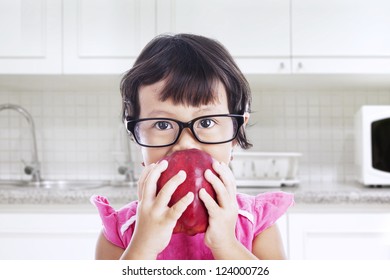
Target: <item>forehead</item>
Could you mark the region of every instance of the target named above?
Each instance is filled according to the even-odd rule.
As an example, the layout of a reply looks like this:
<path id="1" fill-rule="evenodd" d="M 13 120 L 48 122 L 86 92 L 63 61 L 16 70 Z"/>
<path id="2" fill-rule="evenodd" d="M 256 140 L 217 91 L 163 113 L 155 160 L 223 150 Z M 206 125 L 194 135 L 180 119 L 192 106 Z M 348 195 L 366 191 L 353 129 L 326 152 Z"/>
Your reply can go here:
<path id="1" fill-rule="evenodd" d="M 188 102 L 178 102 L 170 98 L 163 100 L 161 98 L 161 93 L 165 87 L 165 81 L 159 81 L 157 83 L 140 87 L 139 92 L 140 118 L 172 115 L 177 115 L 190 113 L 194 115 L 225 113 L 229 113 L 226 91 L 222 83 L 217 82 L 215 88 L 214 86 L 213 98 L 209 98 L 209 102 L 204 104 L 191 104 Z"/>

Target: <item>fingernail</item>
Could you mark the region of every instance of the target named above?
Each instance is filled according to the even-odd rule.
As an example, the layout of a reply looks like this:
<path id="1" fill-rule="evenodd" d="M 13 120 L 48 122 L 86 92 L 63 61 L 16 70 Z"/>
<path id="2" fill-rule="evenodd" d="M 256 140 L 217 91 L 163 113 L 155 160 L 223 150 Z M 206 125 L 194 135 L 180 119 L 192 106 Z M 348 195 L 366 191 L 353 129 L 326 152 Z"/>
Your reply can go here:
<path id="1" fill-rule="evenodd" d="M 206 192 L 205 188 L 201 188 L 199 191 L 199 194 L 203 193 L 207 193 Z"/>
<path id="2" fill-rule="evenodd" d="M 220 169 L 221 164 L 220 163 L 216 161 L 217 162 L 214 162 L 213 166 L 212 166 L 215 171 L 221 170 Z"/>

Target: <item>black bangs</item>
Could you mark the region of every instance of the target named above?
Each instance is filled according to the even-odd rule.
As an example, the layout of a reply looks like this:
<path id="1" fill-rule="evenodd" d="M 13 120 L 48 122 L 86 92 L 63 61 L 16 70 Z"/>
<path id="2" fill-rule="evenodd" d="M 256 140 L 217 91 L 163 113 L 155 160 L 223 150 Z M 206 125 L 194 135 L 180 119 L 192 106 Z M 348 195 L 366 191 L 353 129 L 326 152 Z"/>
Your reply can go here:
<path id="1" fill-rule="evenodd" d="M 186 73 L 176 70 L 179 72 L 172 71 L 164 80 L 164 86 L 160 94 L 160 100 L 165 101 L 169 98 L 175 105 L 179 104 L 188 106 L 192 106 L 196 107 L 201 105 L 205 105 L 216 102 L 218 98 L 217 91 L 217 82 L 216 78 L 210 78 L 210 76 L 202 78 L 203 74 L 198 72 L 193 73 L 190 71 Z"/>
<path id="2" fill-rule="evenodd" d="M 205 59 L 204 54 L 200 54 L 185 42 L 181 40 L 174 40 L 175 43 L 168 55 L 169 59 L 167 60 L 169 72 L 165 73 L 163 80 L 165 85 L 161 92 L 160 97 L 163 102 L 169 99 L 175 104 L 182 104 L 188 106 L 197 106 L 204 105 L 215 102 L 218 97 L 216 90 L 217 90 L 217 83 L 219 79 L 216 69 L 211 65 L 209 60 Z"/>

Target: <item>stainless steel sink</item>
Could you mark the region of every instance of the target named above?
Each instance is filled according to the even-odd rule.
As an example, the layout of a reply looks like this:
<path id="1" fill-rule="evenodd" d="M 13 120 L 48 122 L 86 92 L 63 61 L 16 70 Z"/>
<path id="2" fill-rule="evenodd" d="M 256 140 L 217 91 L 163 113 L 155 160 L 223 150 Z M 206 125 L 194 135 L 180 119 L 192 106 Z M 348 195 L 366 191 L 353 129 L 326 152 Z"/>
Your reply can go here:
<path id="1" fill-rule="evenodd" d="M 121 181 L 104 181 L 82 180 L 45 180 L 38 182 L 27 181 L 21 180 L 0 180 L 0 189 L 22 189 L 24 188 L 29 189 L 33 188 L 40 189 L 67 190 L 77 190 L 94 189 L 108 187 L 131 187 L 135 186 L 135 182 Z"/>

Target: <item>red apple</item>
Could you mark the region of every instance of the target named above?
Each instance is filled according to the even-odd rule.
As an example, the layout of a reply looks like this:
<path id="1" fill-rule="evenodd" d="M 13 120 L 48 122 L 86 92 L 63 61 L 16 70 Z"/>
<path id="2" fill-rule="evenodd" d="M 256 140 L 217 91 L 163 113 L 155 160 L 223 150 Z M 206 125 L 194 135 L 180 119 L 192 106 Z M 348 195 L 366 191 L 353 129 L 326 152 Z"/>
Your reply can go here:
<path id="1" fill-rule="evenodd" d="M 173 233 L 185 233 L 189 235 L 205 232 L 208 226 L 208 213 L 204 203 L 200 199 L 198 194 L 200 189 L 203 188 L 216 200 L 216 194 L 211 184 L 204 178 L 204 173 L 208 168 L 215 174 L 216 174 L 212 167 L 213 158 L 207 153 L 197 149 L 189 149 L 175 152 L 161 160 L 168 160 L 168 168 L 161 175 L 157 183 L 157 194 L 170 178 L 171 178 L 181 170 L 185 171 L 187 175 L 186 179 L 175 191 L 168 205 L 171 206 L 174 204 L 189 192 L 194 192 L 194 200 L 187 208 L 179 219 L 174 229 Z"/>

